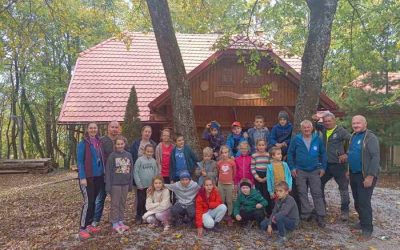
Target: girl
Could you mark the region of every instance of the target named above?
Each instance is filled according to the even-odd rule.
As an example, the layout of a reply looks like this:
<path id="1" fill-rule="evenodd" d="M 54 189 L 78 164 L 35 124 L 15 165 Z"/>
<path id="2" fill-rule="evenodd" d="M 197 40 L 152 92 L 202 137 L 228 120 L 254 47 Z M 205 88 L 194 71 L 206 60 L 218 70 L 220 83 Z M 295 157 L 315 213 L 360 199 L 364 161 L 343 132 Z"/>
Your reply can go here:
<path id="1" fill-rule="evenodd" d="M 153 178 L 151 187 L 147 191 L 146 206 L 147 212 L 143 215 L 143 219 L 153 227 L 159 226 L 160 221 L 164 226 L 164 231 L 168 231 L 170 227 L 169 223 L 171 202 L 170 201 L 170 193 L 168 189 L 164 186 L 163 177 L 157 176 Z"/>
<path id="2" fill-rule="evenodd" d="M 136 218 L 137 224 L 142 224 L 142 216 L 145 214 L 146 210 L 145 206 L 146 202 L 146 196 L 147 188 L 151 185 L 153 177 L 157 176 L 159 171 L 156 162 L 154 158 L 153 159 L 154 148 L 152 144 L 147 144 L 144 149 L 144 155 L 138 158 L 134 166 L 134 177 L 137 188 L 137 201 Z"/>
<path id="3" fill-rule="evenodd" d="M 199 177 L 198 182 L 199 186 L 202 186 L 204 182 L 204 177 L 208 177 L 212 179 L 213 183 L 216 183 L 216 178 L 218 173 L 217 170 L 216 163 L 213 159 L 212 161 L 213 156 L 213 152 L 212 148 L 208 147 L 207 147 L 203 149 L 203 161 L 197 163 L 198 167 L 196 169 L 195 173 L 196 177 Z"/>
<path id="4" fill-rule="evenodd" d="M 157 145 L 155 153 L 156 159 L 157 164 L 161 175 L 163 177 L 164 183 L 170 183 L 169 173 L 170 169 L 170 158 L 173 147 L 174 146 L 171 139 L 171 133 L 169 129 L 163 129 L 161 133 L 161 142 Z"/>
<path id="5" fill-rule="evenodd" d="M 267 182 L 266 184 L 267 179 L 266 174 L 267 176 L 267 166 L 270 162 L 269 154 L 266 151 L 267 146 L 267 142 L 263 139 L 258 139 L 256 143 L 256 148 L 257 152 L 252 155 L 251 168 L 251 173 L 253 174 L 255 181 L 255 187 L 262 195 L 266 199 L 268 203 L 266 210 L 267 214 L 270 215 L 273 207 L 270 206 L 271 202 L 271 199 L 268 192 L 267 187 Z"/>
<path id="6" fill-rule="evenodd" d="M 274 199 L 278 196 L 275 195 L 275 189 L 274 191 L 275 184 L 279 183 L 283 181 L 287 183 L 289 188 L 289 192 L 291 191 L 292 187 L 292 179 L 291 172 L 289 168 L 287 163 L 282 161 L 282 149 L 278 147 L 272 147 L 270 150 L 270 155 L 272 159 L 272 163 L 268 164 L 267 169 L 267 187 L 269 194 L 272 199 Z"/>
<path id="7" fill-rule="evenodd" d="M 87 239 L 91 237 L 91 233 L 96 233 L 100 231 L 100 229 L 91 225 L 94 219 L 95 207 L 95 201 L 102 187 L 104 187 L 104 161 L 102 149 L 98 134 L 98 128 L 96 123 L 89 123 L 84 137 L 77 147 L 77 160 L 80 189 L 84 198 L 84 202 L 81 213 L 79 237 L 82 239 Z"/>
<path id="8" fill-rule="evenodd" d="M 112 230 L 122 234 L 125 231 L 130 228 L 123 223 L 125 206 L 127 197 L 128 191 L 132 191 L 133 181 L 133 163 L 132 157 L 130 153 L 124 150 L 126 143 L 126 139 L 122 136 L 117 136 L 115 143 L 115 151 L 110 154 L 108 158 L 106 172 L 106 192 L 111 194 L 111 199 L 110 220 L 112 224 Z"/>
<path id="9" fill-rule="evenodd" d="M 239 143 L 239 150 L 241 155 L 239 157 L 235 158 L 236 169 L 235 182 L 235 189 L 238 189 L 240 182 L 243 178 L 249 179 L 249 180 L 254 188 L 254 179 L 252 174 L 251 173 L 251 161 L 252 157 L 249 155 L 250 147 L 249 143 L 245 141 Z"/>
<path id="10" fill-rule="evenodd" d="M 236 166 L 235 161 L 231 159 L 229 155 L 230 149 L 226 145 L 222 145 L 220 149 L 220 159 L 217 164 L 218 172 L 219 173 L 218 178 L 218 188 L 221 196 L 222 202 L 226 203 L 228 208 L 227 221 L 229 226 L 232 226 L 232 218 L 231 218 L 233 207 L 233 187 L 235 176 L 235 172 Z"/>

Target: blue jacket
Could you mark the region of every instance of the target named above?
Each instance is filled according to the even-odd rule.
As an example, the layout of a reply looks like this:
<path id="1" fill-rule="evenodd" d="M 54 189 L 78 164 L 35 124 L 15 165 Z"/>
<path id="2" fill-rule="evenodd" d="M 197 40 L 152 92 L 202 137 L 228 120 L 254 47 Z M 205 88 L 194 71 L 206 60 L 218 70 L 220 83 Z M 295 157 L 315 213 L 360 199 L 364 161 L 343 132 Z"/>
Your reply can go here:
<path id="1" fill-rule="evenodd" d="M 189 146 L 185 145 L 184 146 L 183 151 L 186 163 L 186 165 L 191 176 L 193 179 L 195 170 L 196 169 L 198 160 L 196 155 L 194 153 L 190 148 Z M 176 150 L 176 146 L 175 146 L 171 153 L 170 158 L 170 180 L 176 181 L 180 180 L 177 178 L 176 167 L 176 161 L 175 156 Z"/>
<path id="2" fill-rule="evenodd" d="M 303 140 L 302 134 L 300 133 L 295 136 L 292 140 L 289 147 L 288 152 L 288 163 L 291 170 L 298 169 L 303 170 L 309 172 L 313 171 L 319 168 L 326 170 L 327 164 L 327 157 L 325 148 L 322 140 L 317 133 L 313 133 L 312 136 L 310 150 L 308 150 Z"/>
<path id="3" fill-rule="evenodd" d="M 85 144 L 90 142 L 88 142 L 84 137 L 83 141 L 82 139 L 77 146 L 77 159 L 78 173 L 79 179 L 85 179 L 88 177 L 93 177 L 91 176 L 86 176 L 85 165 Z M 104 163 L 101 155 L 99 156 L 95 148 L 91 143 L 90 145 L 90 149 L 92 160 L 91 164 L 90 164 L 92 168 L 92 175 L 95 176 L 102 176 L 104 173 Z"/>
<path id="4" fill-rule="evenodd" d="M 135 139 L 129 151 L 131 153 L 133 162 L 133 166 L 138 158 L 138 153 L 140 145 L 141 139 L 142 138 Z M 155 151 L 157 144 L 151 139 L 150 138 L 150 142 L 153 146 Z"/>
<path id="5" fill-rule="evenodd" d="M 271 163 L 267 165 L 267 189 L 270 194 L 274 193 L 274 189 L 275 185 L 274 180 L 274 174 L 273 167 L 272 163 Z M 285 176 L 285 180 L 289 187 L 289 189 L 292 189 L 292 179 L 291 172 L 287 163 L 285 162 L 281 162 L 283 163 Z"/>
<path id="6" fill-rule="evenodd" d="M 251 151 L 250 149 L 251 154 L 255 153 L 256 151 L 256 138 L 254 138 L 254 135 L 257 131 L 257 129 L 253 127 L 254 128 L 250 128 L 247 132 L 249 137 L 248 136 L 248 141 L 250 145 Z M 262 132 L 264 136 L 264 138 L 263 139 L 267 142 L 265 143 L 269 144 L 269 141 L 270 133 L 268 129 L 268 128 L 265 127 L 260 129 Z"/>
<path id="7" fill-rule="evenodd" d="M 240 152 L 237 147 L 239 146 L 240 142 L 245 141 L 247 141 L 247 139 L 243 137 L 244 132 L 242 131 L 238 142 L 235 149 L 235 142 L 234 137 L 232 133 L 229 134 L 227 138 L 226 145 L 230 150 L 230 156 L 232 156 L 236 157 L 240 156 Z"/>
<path id="8" fill-rule="evenodd" d="M 283 148 L 283 153 L 286 153 L 290 144 L 290 142 L 292 134 L 292 130 L 293 128 L 291 123 L 289 121 L 285 126 L 281 126 L 279 123 L 273 126 L 272 130 L 271 131 L 269 141 L 269 145 L 272 146 L 276 144 L 276 143 L 280 143 L 287 142 L 285 143 L 289 146 L 287 148 Z"/>

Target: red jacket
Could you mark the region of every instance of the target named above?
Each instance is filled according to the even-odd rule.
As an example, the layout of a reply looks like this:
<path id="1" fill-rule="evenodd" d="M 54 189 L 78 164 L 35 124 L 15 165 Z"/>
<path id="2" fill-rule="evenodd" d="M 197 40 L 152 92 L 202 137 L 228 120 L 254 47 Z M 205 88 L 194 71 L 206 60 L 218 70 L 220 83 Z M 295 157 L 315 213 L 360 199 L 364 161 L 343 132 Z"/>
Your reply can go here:
<path id="1" fill-rule="evenodd" d="M 209 209 L 213 209 L 217 207 L 222 204 L 222 201 L 220 195 L 218 191 L 215 187 L 212 190 L 208 199 L 208 201 L 206 197 L 206 192 L 204 187 L 202 187 L 199 191 L 196 197 L 196 203 L 195 201 L 196 211 L 196 215 L 195 220 L 197 228 L 201 228 L 203 225 L 202 217 L 204 213 L 207 213 Z"/>

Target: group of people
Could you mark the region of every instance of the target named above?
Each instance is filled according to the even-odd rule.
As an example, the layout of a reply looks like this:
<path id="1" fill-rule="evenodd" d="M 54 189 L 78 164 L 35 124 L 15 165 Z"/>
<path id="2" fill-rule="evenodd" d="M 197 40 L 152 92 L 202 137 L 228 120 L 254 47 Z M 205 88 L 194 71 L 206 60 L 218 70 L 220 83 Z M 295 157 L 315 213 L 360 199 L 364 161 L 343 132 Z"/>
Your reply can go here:
<path id="1" fill-rule="evenodd" d="M 354 116 L 352 120 L 353 135 L 344 128 L 337 125 L 334 114 L 326 111 L 321 117 L 314 114 L 312 121 L 306 119 L 300 123 L 301 132 L 292 137 L 292 126 L 287 112 L 281 111 L 278 116 L 278 123 L 269 131 L 262 116 L 256 115 L 253 127 L 244 132 L 239 121 L 232 122 L 231 130 L 226 140 L 217 121 L 212 121 L 205 127 L 202 137 L 210 145 L 204 148 L 201 162 L 185 141 L 183 135 L 176 134 L 173 141 L 170 129 L 162 129 L 160 141 L 158 145 L 151 139 L 152 127 L 145 125 L 141 131 L 141 137 L 135 140 L 129 149 L 126 139 L 120 135 L 120 127 L 117 121 L 109 122 L 107 135 L 99 138 L 97 124 L 89 122 L 84 139 L 78 144 L 77 157 L 80 187 L 84 200 L 81 216 L 79 236 L 83 239 L 87 239 L 100 230 L 99 226 L 107 194 L 111 196 L 110 219 L 113 232 L 122 233 L 130 228 L 124 224 L 124 214 L 127 195 L 132 190 L 136 192 L 136 224 L 148 223 L 150 227 L 163 226 L 163 231 L 169 231 L 171 226 L 186 225 L 196 227 L 198 236 L 202 237 L 205 229 L 221 231 L 220 223 L 224 220 L 229 227 L 236 221 L 247 228 L 256 225 L 271 235 L 274 229 L 278 231 L 278 244 L 287 241 L 287 233 L 294 230 L 298 225 L 300 220 L 309 221 L 315 217 L 319 227 L 325 227 L 326 203 L 324 194 L 325 184 L 333 177 L 338 184 L 341 198 L 341 219 L 346 222 L 349 218 L 349 206 L 350 202 L 348 186 L 350 182 L 356 210 L 359 216 L 359 222 L 351 227 L 355 230 L 361 230 L 360 240 L 370 240 L 373 229 L 372 218 L 371 198 L 379 171 L 379 144 L 377 138 L 367 127 L 366 119 L 362 116 Z M 314 206 L 309 203 L 308 190 L 310 190 Z"/>

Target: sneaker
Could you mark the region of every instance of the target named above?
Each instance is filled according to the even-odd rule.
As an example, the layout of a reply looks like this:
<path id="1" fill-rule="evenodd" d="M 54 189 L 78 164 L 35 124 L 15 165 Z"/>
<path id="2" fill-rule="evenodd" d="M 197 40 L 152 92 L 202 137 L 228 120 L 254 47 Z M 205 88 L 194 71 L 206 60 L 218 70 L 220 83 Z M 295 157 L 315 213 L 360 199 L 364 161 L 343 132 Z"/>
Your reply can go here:
<path id="1" fill-rule="evenodd" d="M 122 222 L 120 222 L 119 225 L 124 231 L 126 231 L 130 229 L 130 227 L 126 225 Z"/>
<path id="2" fill-rule="evenodd" d="M 163 230 L 164 232 L 168 232 L 170 230 L 170 226 L 169 225 L 165 225 Z"/>
<path id="3" fill-rule="evenodd" d="M 135 222 L 138 226 L 139 225 L 143 224 L 143 222 L 142 218 L 137 218 Z"/>
<path id="4" fill-rule="evenodd" d="M 360 223 L 356 223 L 351 226 L 351 230 L 361 230 L 362 228 Z"/>
<path id="5" fill-rule="evenodd" d="M 347 211 L 343 211 L 342 210 L 341 215 L 340 217 L 343 222 L 345 222 L 349 220 L 349 212 Z"/>
<path id="6" fill-rule="evenodd" d="M 233 222 L 231 217 L 229 217 L 231 216 L 227 217 L 227 224 L 229 227 L 233 226 Z"/>
<path id="7" fill-rule="evenodd" d="M 219 223 L 220 222 L 215 222 L 213 229 L 213 231 L 219 233 L 223 231 Z"/>
<path id="8" fill-rule="evenodd" d="M 112 231 L 118 233 L 119 234 L 123 234 L 124 232 L 123 228 L 119 225 L 115 226 L 113 226 L 112 229 Z"/>
<path id="9" fill-rule="evenodd" d="M 326 227 L 325 218 L 322 216 L 318 216 L 317 219 L 317 223 L 320 228 L 324 228 Z"/>
<path id="10" fill-rule="evenodd" d="M 362 231 L 361 235 L 357 238 L 357 240 L 363 242 L 368 241 L 372 239 L 372 232 L 366 231 Z"/>
<path id="11" fill-rule="evenodd" d="M 90 233 L 97 233 L 101 231 L 102 230 L 98 227 L 95 227 L 91 225 L 89 225 L 88 224 L 87 229 Z"/>
<path id="12" fill-rule="evenodd" d="M 91 237 L 90 233 L 86 230 L 80 230 L 79 233 L 79 237 L 81 240 L 85 240 L 90 238 Z"/>
<path id="13" fill-rule="evenodd" d="M 90 224 L 94 227 L 98 227 L 99 226 L 99 222 L 98 221 L 94 221 Z"/>

